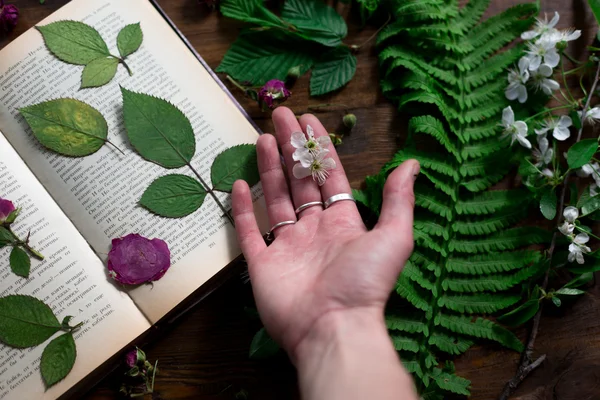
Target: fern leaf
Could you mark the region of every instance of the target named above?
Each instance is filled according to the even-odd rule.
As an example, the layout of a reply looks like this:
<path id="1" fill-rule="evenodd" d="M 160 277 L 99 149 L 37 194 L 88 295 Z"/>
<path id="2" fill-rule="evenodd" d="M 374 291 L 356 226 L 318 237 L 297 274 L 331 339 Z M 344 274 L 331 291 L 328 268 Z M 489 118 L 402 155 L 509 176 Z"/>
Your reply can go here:
<path id="1" fill-rule="evenodd" d="M 443 197 L 421 184 L 416 184 L 414 189 L 415 195 L 415 205 L 421 207 L 449 220 L 452 218 L 452 210 L 449 204 L 449 199 Z"/>
<path id="2" fill-rule="evenodd" d="M 446 315 L 442 314 L 435 318 L 441 326 L 453 332 L 469 336 L 491 340 L 499 343 L 506 347 L 519 352 L 523 351 L 524 346 L 514 334 L 508 330 L 493 322 L 482 318 L 478 318 L 474 320 L 470 317 L 451 315 Z"/>
<path id="3" fill-rule="evenodd" d="M 435 262 L 431 260 L 432 257 L 423 253 L 423 249 L 415 249 L 411 255 L 410 260 L 412 262 L 416 264 L 417 265 L 421 265 L 426 266 L 430 264 L 435 264 Z"/>
<path id="4" fill-rule="evenodd" d="M 390 336 L 394 345 L 395 349 L 398 351 L 406 351 L 410 352 L 417 353 L 419 349 L 419 344 L 415 339 L 397 334 L 391 334 Z"/>
<path id="5" fill-rule="evenodd" d="M 453 201 L 457 201 L 458 191 L 458 187 L 456 184 L 447 182 L 447 178 L 440 176 L 434 172 L 430 171 L 426 169 L 422 168 L 420 173 L 429 180 L 438 189 L 450 197 Z"/>
<path id="6" fill-rule="evenodd" d="M 399 151 L 394 157 L 391 163 L 392 165 L 396 162 L 400 163 L 410 159 L 415 159 L 420 162 L 421 168 L 426 168 L 428 169 L 452 178 L 456 182 L 458 182 L 460 178 L 457 169 L 457 164 L 440 154 L 428 152 L 421 152 L 415 149 L 406 148 L 406 149 Z M 382 170 L 386 170 L 385 165 Z"/>
<path id="7" fill-rule="evenodd" d="M 428 235 L 418 230 L 414 229 L 413 232 L 413 236 L 414 240 L 417 244 L 421 246 L 429 249 L 446 256 L 447 254 L 446 250 L 432 238 Z"/>
<path id="8" fill-rule="evenodd" d="M 539 264 L 534 265 L 520 270 L 514 274 L 504 275 L 500 274 L 494 275 L 456 277 L 448 278 L 442 281 L 442 286 L 445 290 L 449 289 L 455 292 L 468 293 L 488 291 L 494 292 L 504 291 L 530 278 L 538 273 L 541 268 Z"/>
<path id="9" fill-rule="evenodd" d="M 461 238 L 456 238 L 451 240 L 448 245 L 448 250 L 462 253 L 479 253 L 495 251 L 511 250 L 533 244 L 549 243 L 551 235 L 548 231 L 535 227 L 522 227 L 506 230 L 486 237 L 469 239 Z"/>
<path id="10" fill-rule="evenodd" d="M 478 218 L 468 218 L 464 220 L 456 221 L 452 226 L 452 230 L 463 235 L 484 235 L 496 232 L 513 224 L 521 219 L 527 213 L 527 202 L 524 202 L 518 207 L 503 209 L 491 215 Z"/>
<path id="11" fill-rule="evenodd" d="M 458 337 L 451 336 L 441 332 L 434 332 L 429 338 L 428 343 L 436 347 L 440 350 L 447 353 L 454 355 L 458 355 L 463 353 L 471 347 L 475 343 L 468 339 Z"/>
<path id="12" fill-rule="evenodd" d="M 513 305 L 520 301 L 521 297 L 518 295 L 496 294 L 453 295 L 443 294 L 438 300 L 438 305 L 457 312 L 464 313 L 490 314 L 500 310 L 504 309 Z"/>
<path id="13" fill-rule="evenodd" d="M 463 177 L 481 176 L 489 174 L 498 169 L 499 165 L 506 164 L 506 155 L 499 153 L 490 156 L 464 161 L 459 168 L 459 174 Z"/>
<path id="14" fill-rule="evenodd" d="M 466 396 L 470 395 L 469 387 L 471 383 L 470 381 L 466 379 L 450 373 L 444 372 L 436 368 L 439 372 L 431 375 L 436 384 L 442 389 L 449 391 L 453 393 Z"/>
<path id="15" fill-rule="evenodd" d="M 457 202 L 455 207 L 458 214 L 473 215 L 480 215 L 494 213 L 507 208 L 513 208 L 521 206 L 528 197 L 526 192 L 518 190 L 499 190 L 497 191 L 490 191 L 473 196 L 466 200 L 460 200 Z"/>
<path id="16" fill-rule="evenodd" d="M 506 147 L 509 141 L 501 140 L 497 138 L 491 138 L 471 143 L 462 147 L 461 156 L 464 159 L 482 157 L 488 156 L 489 155 L 500 151 Z"/>
<path id="17" fill-rule="evenodd" d="M 522 55 L 525 47 L 521 44 L 509 50 L 497 54 L 487 59 L 475 68 L 471 70 L 469 74 L 464 78 L 465 82 L 465 86 L 473 88 L 481 85 L 489 81 L 494 79 L 500 75 L 506 73 L 506 69 L 517 62 Z M 472 66 L 468 64 L 463 66 L 463 69 L 468 70 L 472 68 Z M 460 65 L 464 65 L 461 62 Z"/>
<path id="18" fill-rule="evenodd" d="M 523 250 L 514 252 L 492 253 L 471 256 L 466 258 L 458 258 L 452 257 L 447 260 L 446 267 L 450 272 L 472 275 L 488 274 L 511 271 L 522 268 L 533 263 L 539 262 L 542 256 L 540 252 L 532 250 Z"/>
<path id="19" fill-rule="evenodd" d="M 424 289 L 432 291 L 433 295 L 436 296 L 437 294 L 437 289 L 433 283 L 429 281 L 422 271 L 409 261 L 406 263 L 402 273 L 404 276 L 417 284 Z"/>
<path id="20" fill-rule="evenodd" d="M 407 357 L 401 357 L 401 360 L 404 367 L 409 373 L 416 374 L 420 379 L 424 375 L 419 362 L 418 360 L 408 360 Z"/>
<path id="21" fill-rule="evenodd" d="M 403 67 L 409 70 L 426 75 L 431 75 L 451 85 L 458 85 L 458 79 L 451 73 L 445 70 L 436 67 L 430 64 L 414 53 L 407 50 L 401 46 L 391 46 L 382 51 L 380 55 L 380 61 L 384 62 L 391 58 L 392 60 L 391 64 L 386 69 L 386 74 L 390 74 L 394 70 L 399 67 Z"/>
<path id="22" fill-rule="evenodd" d="M 462 162 L 462 158 L 456 146 L 446 133 L 443 124 L 437 119 L 431 116 L 413 117 L 409 122 L 409 130 L 414 133 L 424 133 L 433 137 L 451 153 L 455 156 L 458 162 Z"/>
<path id="23" fill-rule="evenodd" d="M 487 138 L 498 135 L 498 122 L 493 120 L 487 120 L 487 121 L 469 124 L 462 126 L 462 129 L 456 128 L 450 125 L 450 129 L 454 132 L 455 131 L 460 131 L 461 134 L 465 141 L 476 140 Z"/>
<path id="24" fill-rule="evenodd" d="M 415 215 L 414 224 L 414 228 L 426 234 L 431 235 L 442 237 L 446 240 L 448 240 L 450 236 L 449 231 L 449 227 L 445 226 L 434 218 L 425 218 L 421 215 Z"/>
<path id="25" fill-rule="evenodd" d="M 410 280 L 402 275 L 400 275 L 396 284 L 396 291 L 401 297 L 405 299 L 418 309 L 431 312 L 431 308 L 428 302 L 419 292 L 413 285 Z"/>
<path id="26" fill-rule="evenodd" d="M 457 15 L 458 11 L 455 5 L 440 1 L 433 1 L 429 0 L 425 2 L 421 0 L 411 1 L 399 2 L 399 4 L 395 10 L 396 15 L 400 18 L 405 18 L 409 17 L 414 20 L 431 19 L 445 19 Z"/>
<path id="27" fill-rule="evenodd" d="M 503 171 L 505 172 L 496 173 L 486 176 L 465 181 L 460 184 L 464 187 L 469 191 L 475 193 L 483 191 L 491 187 L 502 180 L 506 174 L 507 171 Z"/>
<path id="28" fill-rule="evenodd" d="M 486 9 L 488 8 L 490 0 L 471 0 L 460 10 L 458 18 L 452 21 L 455 26 L 456 24 L 456 29 L 460 29 L 463 34 L 469 31 L 478 23 Z"/>
<path id="29" fill-rule="evenodd" d="M 388 330 L 395 330 L 410 333 L 422 333 L 426 336 L 429 336 L 429 330 L 427 324 L 419 320 L 407 318 L 406 316 L 392 315 L 387 314 L 385 318 L 386 323 Z"/>

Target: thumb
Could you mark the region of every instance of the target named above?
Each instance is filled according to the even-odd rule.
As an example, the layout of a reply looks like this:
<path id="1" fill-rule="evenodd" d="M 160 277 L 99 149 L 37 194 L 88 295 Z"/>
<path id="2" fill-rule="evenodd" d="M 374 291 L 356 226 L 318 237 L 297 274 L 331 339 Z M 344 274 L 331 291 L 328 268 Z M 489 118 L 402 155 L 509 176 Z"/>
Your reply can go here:
<path id="1" fill-rule="evenodd" d="M 383 203 L 380 217 L 375 229 L 383 231 L 397 242 L 397 249 L 401 252 L 404 259 L 409 257 L 413 247 L 413 216 L 415 199 L 413 189 L 415 180 L 420 170 L 420 164 L 415 160 L 408 160 L 403 163 L 390 174 L 385 184 L 383 192 Z"/>

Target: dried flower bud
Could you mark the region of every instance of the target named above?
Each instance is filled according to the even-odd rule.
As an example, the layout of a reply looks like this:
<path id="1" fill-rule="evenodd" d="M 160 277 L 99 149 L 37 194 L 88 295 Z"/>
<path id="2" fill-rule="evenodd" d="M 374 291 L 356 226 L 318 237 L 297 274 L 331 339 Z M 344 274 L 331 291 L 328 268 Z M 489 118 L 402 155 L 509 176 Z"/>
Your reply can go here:
<path id="1" fill-rule="evenodd" d="M 329 136 L 331 140 L 333 145 L 336 147 L 342 144 L 342 141 L 343 135 L 339 135 L 334 133 L 329 133 Z"/>
<path id="2" fill-rule="evenodd" d="M 258 97 L 259 103 L 261 107 L 265 106 L 271 109 L 278 104 L 282 103 L 288 99 L 291 95 L 291 93 L 286 87 L 284 82 L 279 80 L 270 80 L 259 90 Z"/>
<path id="3" fill-rule="evenodd" d="M 137 363 L 137 349 L 133 349 L 127 353 L 125 357 L 125 364 L 131 368 L 135 367 Z"/>
<path id="4" fill-rule="evenodd" d="M 4 0 L 0 0 L 0 27 L 5 31 L 9 31 L 13 29 L 17 25 L 19 14 L 19 10 L 15 5 L 9 4 L 4 5 Z"/>
<path id="5" fill-rule="evenodd" d="M 16 210 L 14 205 L 11 201 L 6 199 L 0 198 L 0 224 L 5 223 L 3 222 L 8 222 L 9 216 L 15 212 Z"/>
<path id="6" fill-rule="evenodd" d="M 108 265 L 109 275 L 118 282 L 128 285 L 137 285 L 148 282 L 159 280 L 171 266 L 169 246 L 162 240 L 158 239 L 148 239 L 137 234 L 130 234 L 124 237 L 112 240 L 112 248 L 108 255 Z"/>
<path id="7" fill-rule="evenodd" d="M 353 114 L 349 113 L 351 114 L 346 114 L 343 118 L 343 122 L 346 127 L 350 129 L 351 129 L 356 125 L 357 121 L 357 117 Z"/>

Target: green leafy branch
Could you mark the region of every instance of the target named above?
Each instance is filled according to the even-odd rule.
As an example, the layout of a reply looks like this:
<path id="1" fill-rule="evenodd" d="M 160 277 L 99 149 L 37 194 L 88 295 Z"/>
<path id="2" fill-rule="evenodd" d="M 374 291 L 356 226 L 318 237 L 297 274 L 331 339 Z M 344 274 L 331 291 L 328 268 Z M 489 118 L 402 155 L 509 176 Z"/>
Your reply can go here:
<path id="1" fill-rule="evenodd" d="M 9 258 L 9 262 L 11 267 L 12 272 L 21 277 L 28 278 L 30 273 L 31 265 L 30 254 L 34 257 L 40 260 L 44 260 L 44 256 L 29 244 L 30 234 L 28 234 L 25 240 L 20 239 L 12 229 L 11 226 L 16 220 L 22 209 L 18 208 L 9 214 L 9 215 L 0 226 L 0 248 L 8 246 L 12 247 Z"/>
<path id="2" fill-rule="evenodd" d="M 122 64 L 127 70 L 129 74 L 134 75 L 125 59 L 138 50 L 143 40 L 143 34 L 139 23 L 125 26 L 119 33 L 117 39 L 117 45 L 120 56 L 111 54 L 106 43 L 97 30 L 87 24 L 76 21 L 58 21 L 47 25 L 37 27 L 43 37 L 47 47 L 56 57 L 65 62 L 77 65 L 84 65 L 82 76 L 81 88 L 87 88 L 103 86 L 111 81 L 116 74 L 118 65 Z"/>

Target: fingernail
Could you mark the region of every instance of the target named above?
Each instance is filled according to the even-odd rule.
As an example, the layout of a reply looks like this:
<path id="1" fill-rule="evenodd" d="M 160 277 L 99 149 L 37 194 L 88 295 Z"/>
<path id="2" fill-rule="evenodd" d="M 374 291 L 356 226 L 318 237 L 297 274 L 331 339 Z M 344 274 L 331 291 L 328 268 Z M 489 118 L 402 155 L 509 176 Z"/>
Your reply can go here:
<path id="1" fill-rule="evenodd" d="M 412 169 L 413 179 L 417 180 L 416 179 L 420 172 L 420 164 L 417 162 L 415 162 Z"/>

